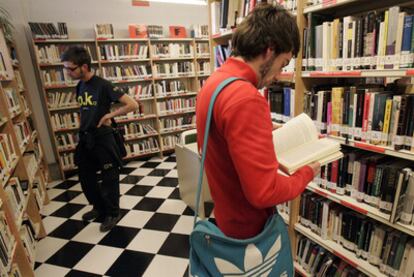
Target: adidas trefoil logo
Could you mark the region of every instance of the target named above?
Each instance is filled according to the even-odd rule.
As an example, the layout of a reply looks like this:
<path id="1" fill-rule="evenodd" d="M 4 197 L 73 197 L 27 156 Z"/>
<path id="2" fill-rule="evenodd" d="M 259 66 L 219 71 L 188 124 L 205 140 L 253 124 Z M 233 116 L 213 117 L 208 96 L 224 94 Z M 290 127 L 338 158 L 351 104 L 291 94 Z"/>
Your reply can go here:
<path id="1" fill-rule="evenodd" d="M 220 258 L 214 258 L 215 263 L 219 271 L 223 276 L 240 277 L 255 276 L 266 277 L 270 274 L 277 259 L 281 246 L 281 238 L 280 235 L 272 246 L 264 259 L 263 260 L 262 254 L 258 248 L 254 244 L 250 244 L 246 246 L 245 252 L 244 265 L 244 270 L 240 269 L 235 265 L 230 262 Z M 288 275 L 285 271 L 280 277 L 287 277 Z"/>

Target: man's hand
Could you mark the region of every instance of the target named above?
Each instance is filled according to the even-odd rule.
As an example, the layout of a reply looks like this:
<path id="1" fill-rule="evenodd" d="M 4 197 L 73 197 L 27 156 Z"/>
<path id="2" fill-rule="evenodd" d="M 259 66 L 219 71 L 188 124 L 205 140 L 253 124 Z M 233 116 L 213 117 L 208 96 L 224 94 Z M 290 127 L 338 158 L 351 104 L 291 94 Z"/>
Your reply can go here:
<path id="1" fill-rule="evenodd" d="M 102 126 L 103 125 L 107 126 L 111 126 L 111 118 L 110 114 L 105 114 L 100 120 L 97 126 L 98 128 Z"/>
<path id="2" fill-rule="evenodd" d="M 281 128 L 283 125 L 275 123 L 276 122 L 272 122 L 272 130 L 275 130 Z"/>
<path id="3" fill-rule="evenodd" d="M 314 162 L 307 165 L 312 168 L 314 174 L 314 178 L 315 177 L 319 174 L 321 170 L 321 166 L 319 162 Z"/>

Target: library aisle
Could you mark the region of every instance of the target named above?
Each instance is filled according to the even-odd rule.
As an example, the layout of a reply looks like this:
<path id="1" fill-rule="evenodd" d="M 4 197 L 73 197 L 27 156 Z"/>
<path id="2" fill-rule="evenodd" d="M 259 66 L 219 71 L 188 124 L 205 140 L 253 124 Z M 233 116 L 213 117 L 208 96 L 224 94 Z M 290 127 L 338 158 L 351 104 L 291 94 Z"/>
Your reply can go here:
<path id="1" fill-rule="evenodd" d="M 35 276 L 43 277 L 72 276 L 140 276 L 155 277 L 164 276 L 175 277 L 188 276 L 189 235 L 192 229 L 193 221 L 193 213 L 179 197 L 175 153 L 168 157 L 160 158 L 155 157 L 145 161 L 134 161 L 127 164 L 123 169 L 120 178 L 120 188 L 121 192 L 120 203 L 122 217 L 116 226 L 111 231 L 104 233 L 99 232 L 99 222 L 83 222 L 81 216 L 84 212 L 90 210 L 76 176 L 50 187 L 48 191 L 51 202 L 42 210 L 43 220 L 47 236 L 38 243 L 36 255 Z"/>

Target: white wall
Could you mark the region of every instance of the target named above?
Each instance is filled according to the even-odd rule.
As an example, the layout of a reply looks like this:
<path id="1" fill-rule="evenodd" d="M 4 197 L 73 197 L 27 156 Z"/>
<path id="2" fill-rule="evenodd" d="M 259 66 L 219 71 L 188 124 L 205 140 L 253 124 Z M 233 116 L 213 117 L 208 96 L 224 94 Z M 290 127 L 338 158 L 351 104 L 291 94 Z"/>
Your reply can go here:
<path id="1" fill-rule="evenodd" d="M 15 30 L 15 38 L 21 62 L 29 91 L 29 96 L 34 107 L 35 122 L 40 134 L 40 137 L 45 149 L 46 159 L 49 164 L 55 164 L 56 160 L 51 143 L 52 135 L 48 127 L 46 113 L 42 104 L 43 92 L 39 89 L 30 52 L 28 22 L 66 22 L 70 38 L 94 38 L 94 23 L 113 23 L 116 38 L 128 37 L 128 23 L 162 25 L 166 27 L 170 25 L 181 25 L 188 28 L 194 24 L 208 24 L 208 13 L 207 6 L 161 3 L 151 3 L 149 7 L 135 7 L 131 5 L 132 0 L 7 0 L 0 0 L 0 6 L 9 11 Z"/>

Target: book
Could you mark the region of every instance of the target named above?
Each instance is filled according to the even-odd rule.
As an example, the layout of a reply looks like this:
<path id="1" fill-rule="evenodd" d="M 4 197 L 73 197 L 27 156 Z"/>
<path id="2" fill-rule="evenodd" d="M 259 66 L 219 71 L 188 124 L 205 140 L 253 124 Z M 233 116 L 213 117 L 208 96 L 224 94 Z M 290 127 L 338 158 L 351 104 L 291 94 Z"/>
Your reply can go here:
<path id="1" fill-rule="evenodd" d="M 131 38 L 148 38 L 147 27 L 146 25 L 140 24 L 130 24 L 129 26 L 128 24 L 129 36 Z"/>
<path id="2" fill-rule="evenodd" d="M 169 26 L 169 32 L 170 38 L 186 38 L 187 36 L 186 30 L 185 27 L 181 26 Z"/>
<path id="3" fill-rule="evenodd" d="M 319 139 L 317 130 L 311 118 L 307 115 L 303 113 L 289 121 L 282 127 L 274 131 L 273 132 L 273 141 L 277 158 L 283 171 L 289 174 L 293 173 L 299 168 L 312 162 L 319 162 L 321 166 L 344 157 L 341 151 L 340 153 L 340 145 L 339 143 L 328 138 Z"/>

